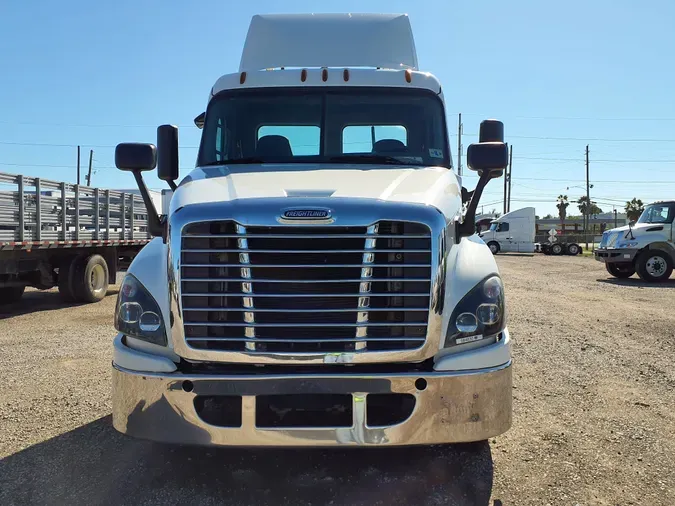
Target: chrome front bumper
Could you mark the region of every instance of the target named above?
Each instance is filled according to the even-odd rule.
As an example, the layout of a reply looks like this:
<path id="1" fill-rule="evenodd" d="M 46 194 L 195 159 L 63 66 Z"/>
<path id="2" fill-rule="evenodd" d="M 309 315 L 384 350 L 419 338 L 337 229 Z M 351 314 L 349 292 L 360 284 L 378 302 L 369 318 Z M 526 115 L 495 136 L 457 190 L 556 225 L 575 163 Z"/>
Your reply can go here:
<path id="1" fill-rule="evenodd" d="M 266 376 L 188 375 L 177 373 L 145 373 L 132 371 L 113 365 L 113 424 L 118 431 L 139 438 L 172 443 L 235 446 L 380 446 L 413 445 L 479 441 L 504 433 L 512 424 L 512 373 L 510 360 L 502 366 L 470 371 L 451 372 L 378 374 L 360 375 L 356 374 L 286 375 Z M 304 394 L 352 394 L 353 423 L 351 427 L 337 428 L 256 428 L 256 395 Z M 389 426 L 369 427 L 366 422 L 366 396 L 375 393 L 406 393 L 415 395 L 416 401 L 412 414 L 403 422 Z M 242 409 L 242 422 L 240 427 L 222 427 L 208 424 L 198 416 L 194 401 L 198 395 L 241 395 Z M 415 382 L 421 378 L 426 381 L 426 388 L 419 390 Z"/>

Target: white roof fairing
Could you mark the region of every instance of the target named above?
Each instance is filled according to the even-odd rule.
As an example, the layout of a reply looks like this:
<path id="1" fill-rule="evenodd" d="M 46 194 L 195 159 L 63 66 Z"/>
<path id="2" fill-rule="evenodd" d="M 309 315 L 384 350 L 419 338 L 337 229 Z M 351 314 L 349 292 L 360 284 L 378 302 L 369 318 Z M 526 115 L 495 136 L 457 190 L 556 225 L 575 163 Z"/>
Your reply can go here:
<path id="1" fill-rule="evenodd" d="M 309 68 L 332 67 L 362 67 L 418 70 L 418 61 L 412 31 L 408 16 L 404 14 L 291 14 L 287 15 L 256 15 L 251 20 L 240 63 L 239 72 L 285 67 L 304 67 Z"/>

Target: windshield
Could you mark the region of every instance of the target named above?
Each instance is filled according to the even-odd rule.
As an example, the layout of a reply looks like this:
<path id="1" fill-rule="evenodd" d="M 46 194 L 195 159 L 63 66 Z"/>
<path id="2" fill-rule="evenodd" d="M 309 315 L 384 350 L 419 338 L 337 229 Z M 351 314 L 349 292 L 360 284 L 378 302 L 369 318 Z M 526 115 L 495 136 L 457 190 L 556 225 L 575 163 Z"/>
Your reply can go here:
<path id="1" fill-rule="evenodd" d="M 223 92 L 212 99 L 207 109 L 198 162 L 199 166 L 232 163 L 331 163 L 396 164 L 450 167 L 450 162 L 443 105 L 437 95 L 427 90 L 372 88 L 354 88 L 288 89 L 274 88 Z"/>
<path id="2" fill-rule="evenodd" d="M 646 207 L 636 223 L 672 223 L 675 216 L 675 203 L 670 203 L 666 204 L 653 204 Z"/>
<path id="3" fill-rule="evenodd" d="M 497 231 L 498 227 L 499 227 L 499 223 L 494 222 L 496 223 L 491 223 L 489 230 L 492 231 Z"/>

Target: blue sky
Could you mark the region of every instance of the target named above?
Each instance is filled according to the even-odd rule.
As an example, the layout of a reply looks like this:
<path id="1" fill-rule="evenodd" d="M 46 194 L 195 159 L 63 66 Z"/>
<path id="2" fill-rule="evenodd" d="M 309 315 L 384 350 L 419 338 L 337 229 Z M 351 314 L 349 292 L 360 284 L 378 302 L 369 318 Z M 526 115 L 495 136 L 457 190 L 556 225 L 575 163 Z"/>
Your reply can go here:
<path id="1" fill-rule="evenodd" d="M 675 68 L 673 64 L 675 1 L 655 0 L 647 4 L 624 0 L 546 2 L 510 0 L 456 1 L 331 1 L 314 2 L 297 0 L 241 2 L 213 1 L 186 2 L 175 0 L 98 2 L 38 0 L 0 3 L 0 171 L 75 181 L 76 144 L 82 146 L 83 167 L 94 149 L 94 186 L 134 188 L 133 178 L 113 168 L 114 144 L 124 141 L 154 142 L 156 125 L 168 122 L 180 125 L 181 167 L 193 167 L 199 135 L 191 120 L 204 109 L 210 87 L 220 75 L 236 71 L 250 18 L 257 13 L 294 12 L 407 12 L 411 17 L 421 69 L 434 73 L 443 84 L 450 130 L 457 133 L 457 113 L 463 112 L 465 147 L 473 140 L 481 119 L 492 116 L 503 120 L 514 152 L 512 209 L 533 204 L 540 215 L 555 212 L 555 197 L 562 192 L 576 198 L 583 193 L 584 176 L 584 145 L 590 144 L 592 196 L 605 211 L 635 196 L 647 201 L 675 197 Z M 492 181 L 483 196 L 485 211 L 502 206 L 502 180 Z M 162 188 L 164 184 L 150 176 L 150 187 Z M 457 136 L 450 138 L 455 158 Z M 476 180 L 470 176 L 466 184 L 471 190 Z"/>

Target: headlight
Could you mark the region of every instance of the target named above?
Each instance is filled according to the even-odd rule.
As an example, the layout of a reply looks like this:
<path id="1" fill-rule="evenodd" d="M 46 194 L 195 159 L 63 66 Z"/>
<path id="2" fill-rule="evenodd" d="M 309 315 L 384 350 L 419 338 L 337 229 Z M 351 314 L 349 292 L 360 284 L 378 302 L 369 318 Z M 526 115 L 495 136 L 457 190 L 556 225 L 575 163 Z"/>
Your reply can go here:
<path id="1" fill-rule="evenodd" d="M 141 283 L 132 274 L 127 274 L 121 286 L 117 301 L 115 316 L 115 327 L 120 333 L 158 345 L 167 346 L 166 331 L 158 304 Z"/>
<path id="2" fill-rule="evenodd" d="M 451 316 L 445 340 L 445 347 L 477 341 L 489 336 L 494 336 L 504 329 L 506 320 L 503 285 L 499 276 L 491 275 L 473 288 L 457 305 Z"/>
<path id="3" fill-rule="evenodd" d="M 625 242 L 618 244 L 618 248 L 633 248 L 638 246 L 638 241 L 628 241 L 630 242 Z"/>

